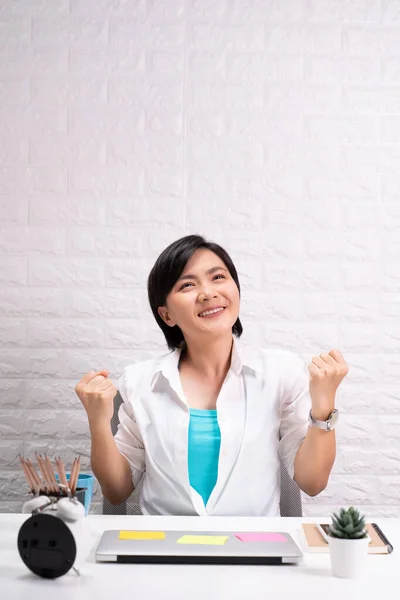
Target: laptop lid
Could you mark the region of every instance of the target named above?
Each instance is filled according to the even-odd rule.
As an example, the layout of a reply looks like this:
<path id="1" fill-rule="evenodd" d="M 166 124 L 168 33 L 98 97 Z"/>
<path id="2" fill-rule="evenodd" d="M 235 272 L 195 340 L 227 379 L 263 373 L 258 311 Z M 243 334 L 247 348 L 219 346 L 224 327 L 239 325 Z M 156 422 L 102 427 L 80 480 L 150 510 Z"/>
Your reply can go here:
<path id="1" fill-rule="evenodd" d="M 144 563 L 227 564 L 279 564 L 300 563 L 302 558 L 302 552 L 289 533 L 283 532 L 207 532 L 175 531 L 131 531 L 107 530 L 103 534 L 95 553 L 96 561 L 101 562 Z"/>

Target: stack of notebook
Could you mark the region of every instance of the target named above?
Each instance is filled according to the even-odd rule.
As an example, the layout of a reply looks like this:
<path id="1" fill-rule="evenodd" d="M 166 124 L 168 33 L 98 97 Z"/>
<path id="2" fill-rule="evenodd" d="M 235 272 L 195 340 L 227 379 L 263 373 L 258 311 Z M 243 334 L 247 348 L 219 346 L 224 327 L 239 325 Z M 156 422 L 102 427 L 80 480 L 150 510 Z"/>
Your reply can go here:
<path id="1" fill-rule="evenodd" d="M 389 554 L 394 549 L 378 526 L 374 523 L 367 523 L 366 528 L 367 532 L 371 540 L 368 547 L 368 553 L 373 554 Z M 312 552 L 329 552 L 329 546 L 322 536 L 317 527 L 316 524 L 311 523 L 309 524 L 302 524 L 302 528 L 307 542 L 307 551 Z"/>

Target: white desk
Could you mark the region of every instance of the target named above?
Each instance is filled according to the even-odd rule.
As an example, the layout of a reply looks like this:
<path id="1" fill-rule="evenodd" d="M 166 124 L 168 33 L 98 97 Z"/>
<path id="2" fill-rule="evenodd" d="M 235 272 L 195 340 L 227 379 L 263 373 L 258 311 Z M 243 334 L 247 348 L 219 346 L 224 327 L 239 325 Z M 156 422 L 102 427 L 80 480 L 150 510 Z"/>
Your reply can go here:
<path id="1" fill-rule="evenodd" d="M 346 600 L 350 598 L 372 598 L 375 593 L 380 598 L 398 597 L 400 578 L 400 519 L 368 519 L 378 523 L 393 545 L 395 551 L 390 555 L 369 555 L 367 575 L 362 580 L 344 580 L 335 578 L 331 575 L 329 554 L 317 554 L 305 553 L 301 566 L 157 565 L 94 563 L 94 552 L 102 532 L 106 529 L 140 529 L 208 531 L 288 531 L 301 544 L 299 533 L 300 522 L 314 522 L 318 519 L 282 519 L 215 517 L 88 516 L 90 533 L 88 546 L 90 550 L 78 576 L 71 570 L 63 577 L 53 580 L 44 580 L 32 574 L 21 561 L 17 548 L 17 537 L 20 526 L 28 515 L 0 514 L 0 598 L 6 600 L 35 600 L 51 598 L 54 593 L 54 600 L 91 600 L 107 598 L 115 600 L 225 600 L 292 599 Z"/>

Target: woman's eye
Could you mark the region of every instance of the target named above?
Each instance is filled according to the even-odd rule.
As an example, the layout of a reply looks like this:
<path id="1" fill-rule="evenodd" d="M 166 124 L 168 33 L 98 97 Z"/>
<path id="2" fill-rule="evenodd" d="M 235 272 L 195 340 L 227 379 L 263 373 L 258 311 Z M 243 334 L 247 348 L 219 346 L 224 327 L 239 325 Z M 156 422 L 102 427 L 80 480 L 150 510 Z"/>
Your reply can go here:
<path id="1" fill-rule="evenodd" d="M 179 291 L 181 291 L 185 289 L 189 286 L 194 286 L 194 283 L 192 282 L 185 282 L 179 289 Z M 218 274 L 214 276 L 213 275 L 213 280 L 215 280 L 218 278 L 222 279 L 226 279 L 226 277 L 222 274 Z"/>

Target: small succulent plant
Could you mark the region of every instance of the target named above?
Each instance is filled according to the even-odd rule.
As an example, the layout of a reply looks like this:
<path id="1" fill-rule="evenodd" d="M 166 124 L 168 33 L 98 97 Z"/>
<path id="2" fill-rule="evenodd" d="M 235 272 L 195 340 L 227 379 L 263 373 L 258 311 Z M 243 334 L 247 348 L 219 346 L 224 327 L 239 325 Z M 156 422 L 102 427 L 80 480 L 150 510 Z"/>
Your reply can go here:
<path id="1" fill-rule="evenodd" d="M 366 538 L 368 534 L 365 529 L 365 517 L 361 515 L 359 511 L 352 506 L 348 509 L 341 508 L 339 516 L 333 512 L 332 519 L 332 525 L 329 526 L 329 535 L 334 538 L 351 539 L 359 539 Z"/>

